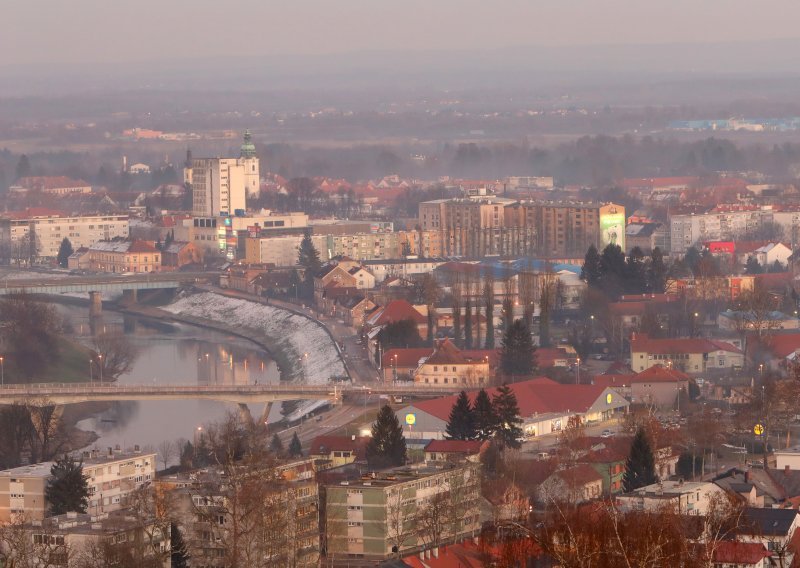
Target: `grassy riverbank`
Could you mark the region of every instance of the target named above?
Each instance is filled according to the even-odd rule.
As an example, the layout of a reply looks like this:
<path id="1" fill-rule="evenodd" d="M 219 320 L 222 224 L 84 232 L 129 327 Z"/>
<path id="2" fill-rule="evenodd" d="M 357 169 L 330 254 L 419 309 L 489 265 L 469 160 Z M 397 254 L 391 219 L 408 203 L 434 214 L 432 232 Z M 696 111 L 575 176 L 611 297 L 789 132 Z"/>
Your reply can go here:
<path id="1" fill-rule="evenodd" d="M 26 383 L 30 382 L 37 383 L 89 382 L 89 366 L 90 350 L 86 347 L 65 337 L 58 337 L 57 341 L 59 355 L 58 360 L 48 366 L 39 376 L 28 381 L 27 377 L 21 375 L 14 364 L 14 352 L 8 353 L 3 356 L 3 379 L 6 384 Z"/>

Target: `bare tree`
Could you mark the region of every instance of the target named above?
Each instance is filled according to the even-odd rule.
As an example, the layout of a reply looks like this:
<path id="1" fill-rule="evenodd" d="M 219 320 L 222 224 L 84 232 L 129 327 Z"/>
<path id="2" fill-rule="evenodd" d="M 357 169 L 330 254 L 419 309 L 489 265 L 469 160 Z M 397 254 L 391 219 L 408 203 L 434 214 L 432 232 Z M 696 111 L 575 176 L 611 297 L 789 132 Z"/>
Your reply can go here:
<path id="1" fill-rule="evenodd" d="M 175 442 L 166 439 L 159 443 L 158 448 L 158 453 L 164 465 L 165 470 L 169 467 L 169 463 L 176 455 L 177 450 Z"/>
<path id="2" fill-rule="evenodd" d="M 422 504 L 418 504 L 418 508 L 416 518 L 416 524 L 419 537 L 430 547 L 439 547 L 448 533 L 448 524 L 452 516 L 450 512 L 451 503 L 447 492 L 437 492 L 431 496 Z"/>
<path id="3" fill-rule="evenodd" d="M 74 557 L 73 552 L 66 544 L 63 535 L 56 534 L 51 528 L 43 524 L 35 529 L 24 515 L 19 515 L 10 522 L 0 525 L 0 564 L 13 568 L 53 568 L 65 566 Z"/>
<path id="4" fill-rule="evenodd" d="M 122 375 L 129 373 L 132 368 L 138 354 L 136 347 L 122 334 L 109 332 L 99 334 L 94 338 L 93 343 L 94 356 L 92 357 L 93 373 L 95 377 L 101 377 L 105 381 L 113 381 Z"/>
<path id="5" fill-rule="evenodd" d="M 13 355 L 7 362 L 12 364 L 24 378 L 30 381 L 40 374 L 51 364 L 57 361 L 59 356 L 58 343 L 58 335 L 61 329 L 61 320 L 53 306 L 35 300 L 29 295 L 23 293 L 7 296 L 0 303 L 0 320 L 3 338 Z"/>

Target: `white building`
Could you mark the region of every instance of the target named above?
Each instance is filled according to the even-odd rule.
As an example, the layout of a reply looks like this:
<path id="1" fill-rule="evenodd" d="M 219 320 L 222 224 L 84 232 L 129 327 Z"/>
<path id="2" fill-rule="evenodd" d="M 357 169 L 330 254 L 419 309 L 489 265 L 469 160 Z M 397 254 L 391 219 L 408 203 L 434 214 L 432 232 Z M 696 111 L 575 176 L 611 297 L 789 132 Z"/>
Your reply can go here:
<path id="1" fill-rule="evenodd" d="M 83 472 L 88 477 L 89 497 L 88 513 L 95 515 L 120 509 L 125 498 L 141 487 L 155 478 L 157 454 L 136 452 L 125 453 L 109 449 L 109 452 L 101 453 L 95 450 L 83 453 Z M 47 509 L 45 490 L 47 483 L 51 476 L 52 461 L 36 464 L 0 471 L 0 521 L 12 520 L 14 515 L 24 513 L 29 521 L 43 518 Z"/>
<path id="2" fill-rule="evenodd" d="M 677 481 L 663 481 L 637 489 L 629 493 L 617 496 L 618 503 L 623 510 L 637 510 L 656 511 L 672 505 L 677 513 L 691 515 L 706 515 L 714 500 L 724 495 L 724 490 L 713 483 L 707 482 L 687 482 L 679 480 Z"/>
<path id="3" fill-rule="evenodd" d="M 22 212 L 7 213 L 0 221 L 0 245 L 29 247 L 31 231 L 35 236 L 36 256 L 53 258 L 57 256 L 63 238 L 68 238 L 74 250 L 92 245 L 99 241 L 117 238 L 127 238 L 129 234 L 129 216 L 125 214 L 70 216 L 59 211 L 40 208 L 32 208 Z"/>
<path id="4" fill-rule="evenodd" d="M 259 161 L 255 154 L 255 149 L 248 130 L 245 134 L 239 158 L 202 158 L 193 160 L 190 177 L 193 197 L 193 215 L 200 217 L 208 217 L 233 215 L 238 211 L 246 211 L 246 199 L 248 195 L 258 196 L 260 189 Z"/>

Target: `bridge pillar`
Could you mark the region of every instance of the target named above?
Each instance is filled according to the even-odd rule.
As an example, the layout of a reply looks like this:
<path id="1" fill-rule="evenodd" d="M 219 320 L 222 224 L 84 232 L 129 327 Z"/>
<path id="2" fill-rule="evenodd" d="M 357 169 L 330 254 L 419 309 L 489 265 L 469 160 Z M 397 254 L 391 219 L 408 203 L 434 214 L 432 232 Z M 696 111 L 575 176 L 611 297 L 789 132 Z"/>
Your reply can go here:
<path id="1" fill-rule="evenodd" d="M 253 419 L 247 403 L 238 403 L 238 412 L 239 418 L 242 424 L 246 426 L 253 423 Z"/>
<path id="2" fill-rule="evenodd" d="M 127 290 L 123 290 L 123 302 L 127 305 L 132 305 L 137 303 L 137 298 L 138 294 L 136 289 L 129 289 Z"/>
<path id="3" fill-rule="evenodd" d="M 261 417 L 259 426 L 263 424 L 264 426 L 268 428 L 268 420 L 271 410 L 273 403 L 271 402 L 266 402 Z"/>
<path id="4" fill-rule="evenodd" d="M 90 317 L 99 317 L 102 313 L 102 293 L 94 291 L 89 291 L 90 305 Z"/>

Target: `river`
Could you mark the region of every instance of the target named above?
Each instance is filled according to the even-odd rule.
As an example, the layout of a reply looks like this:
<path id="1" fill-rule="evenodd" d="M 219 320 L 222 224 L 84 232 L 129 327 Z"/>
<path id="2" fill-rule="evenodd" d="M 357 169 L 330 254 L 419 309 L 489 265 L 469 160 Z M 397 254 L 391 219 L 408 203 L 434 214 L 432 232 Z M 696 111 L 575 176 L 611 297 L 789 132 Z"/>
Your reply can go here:
<path id="1" fill-rule="evenodd" d="M 93 333 L 122 332 L 137 346 L 138 355 L 130 373 L 118 378 L 120 384 L 252 384 L 256 381 L 261 384 L 279 382 L 278 368 L 267 352 L 247 340 L 203 328 L 125 315 L 108 310 L 91 326 L 87 307 L 57 305 L 74 337 L 90 346 Z M 221 420 L 228 412 L 238 410 L 236 405 L 222 402 L 201 400 L 114 402 L 109 409 L 79 422 L 78 428 L 94 431 L 100 438 L 92 445 L 102 449 L 111 446 L 130 447 L 134 445 L 155 448 L 164 440 L 193 439 L 201 424 Z M 251 414 L 257 418 L 263 411 L 263 405 L 250 405 Z M 87 359 L 87 381 L 90 372 Z"/>

